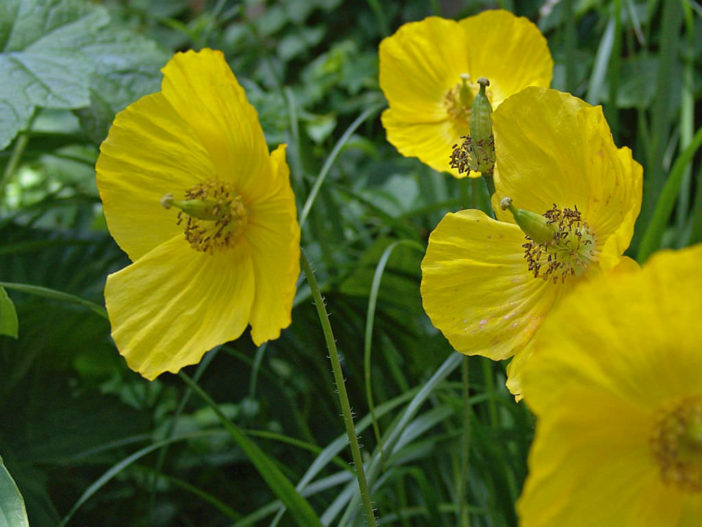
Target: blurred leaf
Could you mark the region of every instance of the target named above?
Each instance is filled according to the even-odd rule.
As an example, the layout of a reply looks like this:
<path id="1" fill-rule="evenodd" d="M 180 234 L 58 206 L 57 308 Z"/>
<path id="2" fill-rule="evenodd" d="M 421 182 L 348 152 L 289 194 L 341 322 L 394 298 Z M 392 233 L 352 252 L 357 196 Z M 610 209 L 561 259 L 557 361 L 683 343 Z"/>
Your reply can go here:
<path id="1" fill-rule="evenodd" d="M 7 294 L 6 290 L 0 286 L 0 335 L 10 336 L 16 339 L 18 336 L 18 320 L 16 311 L 13 303 Z"/>
<path id="2" fill-rule="evenodd" d="M 24 504 L 24 501 L 14 481 L 0 458 L 0 527 L 18 527 L 29 526 L 27 515 Z"/>
<path id="3" fill-rule="evenodd" d="M 322 39 L 325 33 L 324 27 L 302 28 L 291 34 L 281 39 L 277 47 L 279 56 L 285 61 L 292 59 L 309 48 L 318 44 Z"/>
<path id="4" fill-rule="evenodd" d="M 313 141 L 318 144 L 322 143 L 335 129 L 337 121 L 334 114 L 328 114 L 324 115 L 320 115 L 312 116 L 305 125 L 305 128 L 308 134 Z"/>

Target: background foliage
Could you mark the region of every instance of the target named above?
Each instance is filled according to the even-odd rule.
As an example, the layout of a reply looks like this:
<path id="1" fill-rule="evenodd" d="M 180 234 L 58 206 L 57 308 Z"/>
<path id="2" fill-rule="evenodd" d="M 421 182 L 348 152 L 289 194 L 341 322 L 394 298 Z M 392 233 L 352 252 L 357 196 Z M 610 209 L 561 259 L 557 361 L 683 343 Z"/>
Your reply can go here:
<path id="1" fill-rule="evenodd" d="M 702 171 L 695 155 L 702 139 L 694 113 L 699 111 L 702 8 L 692 0 L 433 1 L 249 0 L 244 2 L 193 0 L 6 0 L 0 7 L 0 190 L 0 313 L 0 450 L 0 498 L 5 512 L 13 495 L 10 474 L 22 492 L 32 526 L 79 525 L 290 525 L 294 522 L 221 420 L 222 415 L 238 426 L 310 503 L 324 525 L 360 525 L 363 521 L 324 340 L 307 284 L 300 284 L 291 327 L 277 340 L 256 350 L 247 335 L 208 354 L 202 364 L 185 370 L 217 405 L 208 404 L 193 386 L 168 373 L 151 384 L 128 370 L 113 345 L 100 308 L 105 276 L 129 263 L 106 231 L 93 175 L 98 148 L 116 111 L 160 86 L 160 69 L 175 50 L 208 47 L 222 49 L 259 113 L 269 144 L 288 143 L 293 185 L 304 222 L 302 243 L 324 290 L 355 413 L 378 517 L 387 525 L 456 525 L 465 492 L 472 526 L 516 526 L 514 508 L 524 477 L 534 422 L 525 405 L 516 405 L 504 387 L 504 365 L 475 357 L 463 360 L 428 322 L 419 300 L 419 266 L 428 234 L 445 212 L 467 207 L 474 189 L 400 155 L 387 143 L 378 117 L 385 103 L 377 81 L 377 44 L 403 23 L 428 16 L 465 17 L 486 8 L 504 7 L 539 23 L 555 59 L 554 87 L 603 105 L 617 144 L 630 146 L 645 172 L 645 197 L 630 255 L 642 261 L 654 250 L 702 242 Z M 470 419 L 470 466 L 463 464 L 463 422 Z"/>

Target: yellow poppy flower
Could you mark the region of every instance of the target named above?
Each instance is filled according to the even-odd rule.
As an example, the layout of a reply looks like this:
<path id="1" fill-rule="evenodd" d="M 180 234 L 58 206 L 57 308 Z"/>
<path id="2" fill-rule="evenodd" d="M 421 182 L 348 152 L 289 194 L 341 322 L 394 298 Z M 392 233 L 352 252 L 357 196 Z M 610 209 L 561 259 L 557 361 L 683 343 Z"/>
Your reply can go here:
<path id="1" fill-rule="evenodd" d="M 637 527 L 694 527 L 702 525 L 702 335 L 702 245 L 676 252 L 667 251 L 654 255 L 641 271 L 618 277 L 605 276 L 582 286 L 559 306 L 539 330 L 533 342 L 533 359 L 526 367 L 523 380 L 525 400 L 537 415 L 536 435 L 529 457 L 529 475 L 517 507 L 522 527 L 575 527 L 598 526 Z"/>
<path id="2" fill-rule="evenodd" d="M 482 355 L 498 361 L 516 355 L 508 370 L 508 386 L 513 393 L 519 394 L 519 374 L 525 347 L 552 307 L 578 283 L 602 271 L 636 264 L 622 255 L 630 241 L 641 204 L 642 167 L 633 160 L 629 148 L 616 148 L 600 107 L 593 107 L 569 94 L 532 86 L 510 97 L 493 114 L 496 156 L 494 207 L 498 217 L 497 221 L 476 210 L 466 210 L 446 215 L 431 234 L 422 266 L 421 294 L 426 312 L 456 350 L 469 355 Z M 533 213 L 532 228 L 518 226 L 510 212 L 501 210 L 499 204 L 511 200 L 513 207 Z M 539 229 L 549 233 L 548 240 L 540 239 Z M 533 234 L 528 238 L 522 228 Z"/>
<path id="3" fill-rule="evenodd" d="M 106 278 L 105 297 L 115 343 L 131 368 L 151 380 L 164 371 L 177 372 L 181 367 L 198 362 L 207 349 L 239 337 L 250 323 L 252 340 L 257 344 L 278 337 L 282 328 L 288 327 L 299 268 L 299 229 L 283 144 L 270 154 L 255 111 L 220 52 L 206 49 L 199 52 L 177 53 L 163 69 L 162 91 L 142 98 L 117 115 L 96 164 L 97 182 L 109 231 L 134 263 Z"/>
<path id="4" fill-rule="evenodd" d="M 389 103 L 389 108 L 382 113 L 382 120 L 388 139 L 402 155 L 417 158 L 438 171 L 448 172 L 456 177 L 465 177 L 448 165 L 453 145 L 460 142 L 460 137 L 469 133 L 469 120 L 473 99 L 479 88 L 477 81 L 481 76 L 489 79 L 488 97 L 494 110 L 509 96 L 528 86 L 549 86 L 552 76 L 553 62 L 545 39 L 532 22 L 502 10 L 494 10 L 458 21 L 434 17 L 405 24 L 394 34 L 381 42 L 379 49 L 379 83 Z M 474 172 L 470 176 L 480 176 Z"/>

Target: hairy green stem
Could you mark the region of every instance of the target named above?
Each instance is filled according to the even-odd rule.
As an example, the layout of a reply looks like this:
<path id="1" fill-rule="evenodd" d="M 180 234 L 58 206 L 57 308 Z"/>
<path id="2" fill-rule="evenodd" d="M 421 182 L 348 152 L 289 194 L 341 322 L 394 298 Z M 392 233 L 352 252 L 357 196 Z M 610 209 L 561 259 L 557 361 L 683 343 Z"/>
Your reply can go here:
<path id="1" fill-rule="evenodd" d="M 366 518 L 369 526 L 375 527 L 376 523 L 367 483 L 360 449 L 356 434 L 350 406 L 335 340 L 321 293 L 314 274 L 305 253 L 301 250 L 301 264 L 309 285 L 321 324 L 331 363 L 347 434 L 349 441 L 359 487 L 364 506 Z"/>

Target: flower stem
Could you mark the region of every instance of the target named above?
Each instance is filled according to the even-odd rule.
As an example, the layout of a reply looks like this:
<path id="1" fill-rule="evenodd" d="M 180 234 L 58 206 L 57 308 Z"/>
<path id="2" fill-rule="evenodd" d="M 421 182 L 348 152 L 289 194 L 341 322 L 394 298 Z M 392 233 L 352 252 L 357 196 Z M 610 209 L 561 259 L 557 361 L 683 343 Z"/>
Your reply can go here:
<path id="1" fill-rule="evenodd" d="M 376 527 L 376 522 L 364 471 L 364 467 L 359 445 L 356 434 L 350 406 L 335 340 L 321 293 L 314 274 L 305 253 L 301 250 L 301 264 L 309 285 L 324 335 L 331 363 L 345 425 L 349 441 L 359 487 L 365 510 L 365 515 L 369 526 Z"/>

